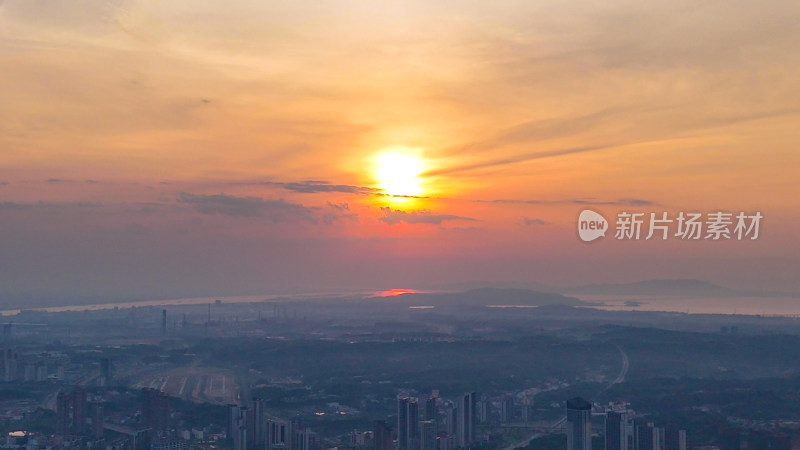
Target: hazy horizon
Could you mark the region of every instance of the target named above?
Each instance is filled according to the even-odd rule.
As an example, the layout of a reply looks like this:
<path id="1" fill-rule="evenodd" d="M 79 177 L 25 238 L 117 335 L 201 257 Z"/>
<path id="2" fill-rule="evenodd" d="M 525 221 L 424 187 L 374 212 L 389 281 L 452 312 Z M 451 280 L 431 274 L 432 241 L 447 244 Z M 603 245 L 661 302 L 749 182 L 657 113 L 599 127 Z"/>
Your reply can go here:
<path id="1" fill-rule="evenodd" d="M 505 2 L 501 5 L 434 2 L 273 3 L 241 0 L 225 5 L 204 1 L 87 0 L 70 4 L 0 0 L 0 57 L 5 62 L 0 90 L 0 302 L 62 303 L 226 295 L 431 287 L 475 282 L 561 285 L 633 282 L 646 279 L 694 278 L 738 289 L 800 292 L 798 166 L 800 78 L 800 5 L 786 2 L 625 2 Z M 575 220 L 586 207 L 611 219 L 621 212 L 760 212 L 764 216 L 758 240 L 602 240 L 588 244 L 578 240 Z"/>
<path id="2" fill-rule="evenodd" d="M 258 292 L 187 297 L 127 298 L 69 298 L 35 300 L 11 298 L 0 309 L 0 316 L 13 316 L 22 311 L 37 311 L 58 312 L 158 306 L 175 307 L 221 302 L 236 304 L 243 303 L 263 303 L 291 301 L 308 301 L 353 299 L 388 298 L 416 294 L 436 297 L 440 295 L 467 294 L 482 291 L 490 291 L 492 300 L 484 306 L 505 306 L 520 293 L 528 293 L 534 296 L 556 294 L 566 299 L 578 299 L 586 304 L 580 306 L 595 307 L 609 311 L 620 310 L 688 312 L 711 314 L 730 314 L 792 316 L 796 314 L 795 304 L 800 300 L 800 293 L 777 291 L 755 291 L 739 290 L 694 279 L 652 279 L 620 284 L 608 283 L 564 285 L 560 286 L 537 283 L 508 282 L 504 283 L 474 282 L 448 285 L 383 289 L 276 292 Z"/>

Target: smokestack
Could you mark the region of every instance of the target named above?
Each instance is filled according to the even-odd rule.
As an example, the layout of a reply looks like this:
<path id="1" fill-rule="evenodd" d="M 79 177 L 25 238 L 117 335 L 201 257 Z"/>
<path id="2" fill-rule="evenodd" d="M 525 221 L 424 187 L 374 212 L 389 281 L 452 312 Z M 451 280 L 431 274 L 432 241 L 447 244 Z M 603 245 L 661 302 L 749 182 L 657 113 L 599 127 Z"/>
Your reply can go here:
<path id="1" fill-rule="evenodd" d="M 163 310 L 162 311 L 162 334 L 165 335 L 166 335 L 167 329 L 167 310 L 165 309 Z"/>

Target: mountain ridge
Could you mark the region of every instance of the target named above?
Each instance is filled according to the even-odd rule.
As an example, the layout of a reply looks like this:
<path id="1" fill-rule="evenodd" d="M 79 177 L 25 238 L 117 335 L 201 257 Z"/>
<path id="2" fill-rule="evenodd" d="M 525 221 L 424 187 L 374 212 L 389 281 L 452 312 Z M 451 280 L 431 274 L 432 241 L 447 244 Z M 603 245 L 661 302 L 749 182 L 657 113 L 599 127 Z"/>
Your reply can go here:
<path id="1" fill-rule="evenodd" d="M 607 283 L 589 284 L 563 287 L 556 289 L 558 293 L 575 295 L 584 294 L 607 295 L 639 295 L 683 297 L 697 296 L 704 297 L 780 297 L 788 298 L 800 297 L 800 295 L 796 294 L 778 291 L 743 290 L 726 287 L 698 279 L 683 278 L 675 279 L 651 279 L 628 283 Z"/>

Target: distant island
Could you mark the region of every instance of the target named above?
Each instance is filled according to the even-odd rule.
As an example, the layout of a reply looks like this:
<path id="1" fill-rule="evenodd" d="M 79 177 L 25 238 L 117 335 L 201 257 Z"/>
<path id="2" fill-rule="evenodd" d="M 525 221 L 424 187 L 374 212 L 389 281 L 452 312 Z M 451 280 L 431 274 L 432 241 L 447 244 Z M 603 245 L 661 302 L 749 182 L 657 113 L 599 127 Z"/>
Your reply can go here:
<path id="1" fill-rule="evenodd" d="M 583 294 L 633 296 L 658 296 L 720 298 L 731 297 L 782 297 L 787 298 L 800 297 L 800 294 L 772 291 L 738 290 L 695 279 L 653 279 L 636 282 L 620 284 L 590 284 L 566 287 L 555 290 L 560 293 L 576 295 Z"/>

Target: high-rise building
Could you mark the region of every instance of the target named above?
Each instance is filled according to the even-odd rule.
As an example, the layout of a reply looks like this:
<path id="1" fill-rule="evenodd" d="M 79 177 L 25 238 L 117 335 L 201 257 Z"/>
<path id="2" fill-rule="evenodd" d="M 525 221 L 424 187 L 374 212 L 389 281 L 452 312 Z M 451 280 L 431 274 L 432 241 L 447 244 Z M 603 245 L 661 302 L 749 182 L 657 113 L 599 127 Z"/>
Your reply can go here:
<path id="1" fill-rule="evenodd" d="M 439 425 L 439 418 L 438 399 L 438 395 L 432 395 L 426 399 L 425 404 L 424 420 L 432 422 L 433 426 L 433 430 L 434 438 L 438 437 Z"/>
<path id="2" fill-rule="evenodd" d="M 419 450 L 437 450 L 437 444 L 436 427 L 434 422 L 430 420 L 425 420 L 420 422 L 419 427 L 420 434 L 419 439 Z"/>
<path id="3" fill-rule="evenodd" d="M 740 430 L 731 428 L 733 429 L 727 429 L 722 432 L 720 438 L 720 450 L 740 450 L 741 446 L 741 441 Z"/>
<path id="4" fill-rule="evenodd" d="M 292 426 L 290 422 L 274 420 L 267 420 L 267 439 L 266 450 L 270 450 L 287 449 L 291 447 Z"/>
<path id="5" fill-rule="evenodd" d="M 392 433 L 391 429 L 386 422 L 382 420 L 378 420 L 375 424 L 374 433 L 375 450 L 392 450 L 393 447 L 392 442 Z"/>
<path id="6" fill-rule="evenodd" d="M 446 434 L 455 438 L 457 431 L 458 413 L 458 409 L 457 405 L 455 406 L 447 406 L 444 412 L 445 418 Z"/>
<path id="7" fill-rule="evenodd" d="M 113 371 L 112 360 L 109 358 L 102 358 L 100 362 L 101 366 L 101 375 L 104 377 L 106 384 L 111 383 L 113 375 Z"/>
<path id="8" fill-rule="evenodd" d="M 425 405 L 425 409 L 424 420 L 430 420 L 436 422 L 438 418 L 438 410 L 437 403 L 438 399 L 434 396 L 431 396 L 426 399 Z"/>
<path id="9" fill-rule="evenodd" d="M 478 423 L 484 424 L 488 420 L 489 406 L 489 399 L 486 394 L 482 394 L 480 399 L 477 403 L 476 410 L 476 415 Z"/>
<path id="10" fill-rule="evenodd" d="M 500 422 L 504 423 L 508 423 L 512 421 L 513 417 L 513 410 L 514 406 L 513 397 L 509 396 L 505 396 L 500 400 L 499 416 Z"/>
<path id="11" fill-rule="evenodd" d="M 30 382 L 35 381 L 36 373 L 36 368 L 34 364 L 25 364 L 22 371 L 23 375 L 23 382 Z"/>
<path id="12" fill-rule="evenodd" d="M 440 432 L 437 438 L 437 446 L 438 450 L 455 450 L 454 436 L 443 432 Z"/>
<path id="13" fill-rule="evenodd" d="M 104 430 L 104 414 L 103 407 L 101 403 L 93 403 L 91 409 L 91 417 L 92 425 L 91 423 L 92 436 L 96 438 L 102 438 Z"/>
<path id="14" fill-rule="evenodd" d="M 419 424 L 419 407 L 417 399 L 406 396 L 400 396 L 397 400 L 397 426 L 398 444 L 399 450 L 417 450 L 419 447 L 419 434 L 418 430 Z"/>
<path id="15" fill-rule="evenodd" d="M 17 375 L 19 360 L 19 354 L 11 349 L 3 349 L 3 381 L 7 382 L 11 382 L 17 380 Z"/>
<path id="16" fill-rule="evenodd" d="M 347 434 L 346 440 L 344 442 L 348 448 L 352 448 L 354 450 L 374 450 L 375 446 L 374 441 L 374 431 L 354 431 Z"/>
<path id="17" fill-rule="evenodd" d="M 151 443 L 150 450 L 187 450 L 189 447 L 186 441 L 182 440 L 176 440 L 162 439 L 155 442 Z"/>
<path id="18" fill-rule="evenodd" d="M 636 420 L 634 426 L 634 442 L 636 450 L 660 450 L 659 431 L 655 427 L 653 423 L 642 420 Z"/>
<path id="19" fill-rule="evenodd" d="M 73 394 L 72 405 L 73 410 L 72 419 L 72 428 L 73 434 L 79 435 L 85 433 L 86 428 L 88 408 L 87 397 L 87 392 L 85 388 L 79 386 L 74 389 Z"/>
<path id="20" fill-rule="evenodd" d="M 532 421 L 535 416 L 534 403 L 534 398 L 531 396 L 526 396 L 522 398 L 520 408 L 520 419 L 526 423 Z"/>
<path id="21" fill-rule="evenodd" d="M 251 402 L 251 407 L 253 418 L 253 429 L 254 445 L 256 449 L 263 450 L 266 443 L 266 420 L 265 416 L 266 402 L 264 399 L 256 398 Z"/>
<path id="22" fill-rule="evenodd" d="M 657 427 L 653 426 L 654 442 L 654 448 L 657 450 L 663 450 L 665 445 L 665 431 L 663 427 Z"/>
<path id="23" fill-rule="evenodd" d="M 459 403 L 457 409 L 456 434 L 456 447 L 465 448 L 474 441 L 476 421 L 476 416 L 477 392 L 471 392 L 465 394 L 459 399 Z"/>
<path id="24" fill-rule="evenodd" d="M 319 446 L 317 434 L 308 429 L 303 430 L 299 428 L 293 430 L 290 450 L 316 450 Z"/>
<path id="25" fill-rule="evenodd" d="M 256 411 L 251 407 L 246 410 L 244 418 L 246 428 L 247 438 L 247 443 L 246 450 L 255 450 L 257 446 L 256 439 L 256 427 L 257 429 Z"/>
<path id="26" fill-rule="evenodd" d="M 407 441 L 409 446 L 409 450 L 418 450 L 420 446 L 419 437 L 420 439 L 419 426 L 419 404 L 417 398 L 410 398 L 408 404 L 408 434 Z"/>
<path id="27" fill-rule="evenodd" d="M 607 413 L 605 425 L 605 450 L 628 450 L 627 424 L 628 420 L 628 415 L 624 412 L 616 412 L 612 411 Z"/>
<path id="28" fill-rule="evenodd" d="M 142 402 L 141 408 L 142 412 L 142 424 L 145 428 L 149 428 L 154 432 L 160 432 L 168 429 L 169 413 L 169 401 L 167 396 L 163 393 L 155 389 L 147 388 L 142 390 L 141 400 Z"/>
<path id="29" fill-rule="evenodd" d="M 248 445 L 247 440 L 247 429 L 245 425 L 240 423 L 235 431 L 234 440 L 233 450 L 246 450 Z"/>
<path id="30" fill-rule="evenodd" d="M 233 450 L 248 450 L 252 444 L 252 434 L 248 428 L 248 419 L 252 417 L 250 408 L 243 406 L 238 408 L 238 414 L 236 420 L 234 433 L 233 446 Z"/>
<path id="31" fill-rule="evenodd" d="M 46 381 L 48 376 L 48 369 L 46 364 L 40 364 L 36 366 L 36 381 L 43 382 L 41 381 Z"/>
<path id="32" fill-rule="evenodd" d="M 670 428 L 666 428 L 665 435 L 664 450 L 686 450 L 686 431 L 681 429 Z"/>
<path id="33" fill-rule="evenodd" d="M 235 432 L 238 430 L 238 419 L 239 415 L 238 410 L 238 405 L 234 404 L 227 404 L 226 407 L 226 435 L 228 439 L 232 442 L 233 441 Z"/>
<path id="34" fill-rule="evenodd" d="M 772 436 L 771 448 L 774 450 L 788 450 L 792 449 L 792 440 L 790 435 L 782 433 L 779 433 Z"/>
<path id="35" fill-rule="evenodd" d="M 781 432 L 777 432 L 765 430 L 750 430 L 747 434 L 744 444 L 744 448 L 750 449 L 790 450 L 793 448 L 791 435 Z"/>
<path id="36" fill-rule="evenodd" d="M 152 434 L 150 430 L 144 429 L 135 430 L 130 437 L 130 442 L 126 449 L 137 450 L 149 450 L 152 442 Z"/>
<path id="37" fill-rule="evenodd" d="M 408 425 L 408 411 L 409 397 L 405 396 L 402 396 L 397 398 L 397 438 L 399 450 L 409 450 L 408 433 L 409 428 Z"/>
<path id="38" fill-rule="evenodd" d="M 580 397 L 575 397 L 567 401 L 567 418 L 566 422 L 567 430 L 567 450 L 591 450 L 592 446 L 591 437 L 591 404 L 587 401 Z"/>
<path id="39" fill-rule="evenodd" d="M 59 436 L 67 436 L 69 433 L 70 424 L 71 396 L 63 392 L 58 392 L 56 400 L 56 434 Z"/>

